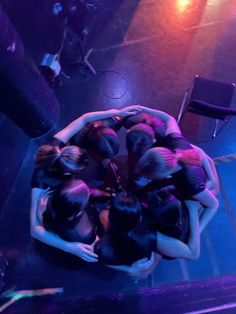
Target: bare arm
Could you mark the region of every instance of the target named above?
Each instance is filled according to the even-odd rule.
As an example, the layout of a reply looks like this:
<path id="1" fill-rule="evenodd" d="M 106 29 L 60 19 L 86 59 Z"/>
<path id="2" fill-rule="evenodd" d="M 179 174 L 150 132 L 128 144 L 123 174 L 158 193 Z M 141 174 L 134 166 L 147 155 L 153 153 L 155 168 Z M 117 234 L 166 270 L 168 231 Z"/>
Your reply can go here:
<path id="1" fill-rule="evenodd" d="M 157 232 L 157 250 L 160 254 L 171 257 L 175 258 L 196 259 L 199 257 L 200 251 L 200 246 L 199 223 L 198 213 L 199 209 L 199 203 L 194 201 L 185 201 L 189 212 L 190 233 L 187 245 L 183 242 L 174 238 L 169 237 L 161 233 Z"/>
<path id="2" fill-rule="evenodd" d="M 208 223 L 209 223 L 216 213 L 219 203 L 217 199 L 213 193 L 209 190 L 206 188 L 205 190 L 193 196 L 193 198 L 199 202 L 204 208 L 202 213 L 200 217 L 200 233 L 204 230 Z"/>
<path id="3" fill-rule="evenodd" d="M 199 220 L 198 213 L 200 206 L 199 202 L 191 201 L 185 201 L 189 212 L 190 226 L 190 233 L 189 238 L 187 244 L 179 240 L 165 235 L 157 232 L 157 245 L 156 249 L 159 254 L 152 253 L 152 256 L 150 260 L 142 259 L 134 263 L 130 266 L 124 265 L 114 266 L 108 265 L 110 268 L 121 271 L 125 272 L 129 275 L 135 277 L 141 278 L 145 278 L 153 271 L 161 257 L 161 255 L 165 255 L 171 257 L 176 258 L 197 259 L 200 253 L 200 245 L 199 224 Z"/>
<path id="4" fill-rule="evenodd" d="M 118 113 L 119 111 L 115 109 L 110 109 L 112 110 L 102 111 L 92 112 L 86 113 L 79 117 L 75 120 L 73 121 L 63 129 L 54 135 L 54 137 L 65 143 L 67 143 L 70 139 L 73 136 L 83 128 L 87 123 L 112 117 L 119 114 Z"/>
<path id="5" fill-rule="evenodd" d="M 89 112 L 84 114 L 72 122 L 68 125 L 62 130 L 55 134 L 54 138 L 55 137 L 61 141 L 65 143 L 67 143 L 70 139 L 73 136 L 77 133 L 88 123 L 109 118 L 116 116 L 119 116 L 124 117 L 138 113 L 140 110 L 139 106 L 130 106 L 119 110 L 115 109 L 110 109 L 105 111 Z"/>
<path id="6" fill-rule="evenodd" d="M 37 188 L 32 188 L 31 199 L 30 219 L 31 223 L 31 236 L 36 239 L 46 244 L 56 248 L 75 255 L 86 261 L 91 262 L 97 262 L 97 255 L 93 251 L 93 246 L 77 242 L 69 242 L 65 241 L 55 234 L 46 230 L 40 222 L 40 217 L 43 211 L 42 207 L 37 214 L 38 202 L 44 190 Z M 45 205 L 45 200 L 44 203 Z"/>
<path id="7" fill-rule="evenodd" d="M 143 279 L 147 278 L 150 275 L 157 265 L 161 257 L 159 254 L 153 252 L 150 258 L 151 259 L 144 258 L 135 262 L 130 266 L 124 265 L 115 266 L 111 265 L 107 265 L 108 267 L 113 269 L 116 270 L 124 272 L 128 275 L 132 277 Z"/>
<path id="8" fill-rule="evenodd" d="M 164 122 L 166 123 L 166 128 L 165 135 L 171 134 L 172 133 L 176 133 L 181 134 L 178 124 L 175 118 L 172 116 L 162 111 L 161 111 L 143 106 L 141 106 L 143 112 L 145 112 L 151 115 L 155 116 L 159 118 Z"/>

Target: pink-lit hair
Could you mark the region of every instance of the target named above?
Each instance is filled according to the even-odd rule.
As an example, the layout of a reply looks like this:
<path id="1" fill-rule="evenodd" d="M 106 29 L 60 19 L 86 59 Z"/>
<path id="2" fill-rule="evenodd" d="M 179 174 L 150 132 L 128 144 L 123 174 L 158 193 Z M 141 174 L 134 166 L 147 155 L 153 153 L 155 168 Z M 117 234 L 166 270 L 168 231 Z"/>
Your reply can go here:
<path id="1" fill-rule="evenodd" d="M 161 147 L 150 148 L 139 160 L 138 165 L 138 171 L 146 177 L 151 178 L 163 178 L 173 170 L 174 171 L 177 165 L 192 164 L 197 165 L 201 165 L 201 160 L 200 156 L 196 151 L 192 149 L 186 150 L 179 150 L 175 153 L 167 148 Z"/>

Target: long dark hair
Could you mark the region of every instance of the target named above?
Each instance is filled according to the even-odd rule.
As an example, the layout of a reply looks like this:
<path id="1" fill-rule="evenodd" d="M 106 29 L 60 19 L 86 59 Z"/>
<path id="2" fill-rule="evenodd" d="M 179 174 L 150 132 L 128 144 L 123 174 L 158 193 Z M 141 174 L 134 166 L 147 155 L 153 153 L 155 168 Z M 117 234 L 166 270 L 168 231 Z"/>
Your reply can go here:
<path id="1" fill-rule="evenodd" d="M 165 189 L 151 192 L 148 196 L 147 201 L 147 207 L 145 211 L 149 217 L 154 227 L 160 232 L 172 237 L 177 238 L 181 240 L 185 240 L 188 234 L 188 226 L 189 228 L 188 219 L 188 213 L 186 209 L 184 204 L 177 199 L 172 193 Z"/>
<path id="2" fill-rule="evenodd" d="M 104 237 L 97 242 L 95 246 L 95 252 L 98 254 L 101 261 L 107 264 L 111 264 L 116 265 L 125 264 L 129 265 L 141 258 L 150 257 L 151 253 L 156 247 L 156 232 L 149 229 L 149 225 L 144 224 L 140 221 L 142 217 L 141 209 L 141 205 L 135 195 L 127 192 L 120 192 L 112 200 L 111 207 L 109 213 L 109 228 Z"/>
<path id="3" fill-rule="evenodd" d="M 134 194 L 126 192 L 120 192 L 113 197 L 111 203 L 111 207 L 109 213 L 110 232 L 117 233 L 123 233 L 128 232 L 136 227 L 139 222 L 141 218 L 141 207 L 140 203 Z"/>

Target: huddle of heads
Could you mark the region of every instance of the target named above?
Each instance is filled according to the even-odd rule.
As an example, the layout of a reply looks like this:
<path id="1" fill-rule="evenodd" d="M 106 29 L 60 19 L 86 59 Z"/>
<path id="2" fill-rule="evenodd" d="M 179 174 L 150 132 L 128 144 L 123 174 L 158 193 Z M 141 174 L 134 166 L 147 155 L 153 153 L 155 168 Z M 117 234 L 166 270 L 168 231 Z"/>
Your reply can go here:
<path id="1" fill-rule="evenodd" d="M 165 178 L 166 177 L 174 172 L 178 164 L 191 163 L 191 164 L 200 165 L 201 161 L 200 157 L 198 153 L 192 149 L 181 151 L 175 153 L 169 149 L 164 147 L 152 147 L 156 140 L 154 131 L 152 127 L 144 123 L 140 123 L 133 126 L 128 130 L 126 138 L 126 145 L 131 162 L 132 161 L 137 162 L 136 168 L 136 172 L 145 177 L 152 180 Z"/>
<path id="2" fill-rule="evenodd" d="M 70 220 L 76 217 L 86 209 L 89 199 L 89 187 L 81 180 L 68 180 L 68 181 L 61 183 L 52 194 L 51 201 L 53 209 L 54 218 L 65 220 Z M 175 196 L 169 192 L 164 190 L 151 192 L 149 195 L 146 202 L 147 211 L 148 215 L 155 224 L 158 230 L 162 231 L 170 230 L 170 236 L 176 236 L 181 228 L 182 210 L 181 204 Z M 111 200 L 109 214 L 109 231 L 117 235 L 126 234 L 137 226 L 142 219 L 142 207 L 140 202 L 136 196 L 132 193 L 126 192 L 118 192 Z"/>
<path id="3" fill-rule="evenodd" d="M 138 123 L 130 128 L 127 132 L 126 139 L 126 145 L 129 157 L 134 157 L 134 161 L 138 161 L 136 170 L 142 175 L 151 179 L 156 178 L 162 178 L 168 175 L 176 166 L 178 162 L 182 162 L 189 161 L 193 163 L 199 163 L 199 156 L 196 152 L 192 150 L 177 154 L 175 154 L 167 148 L 159 147 L 151 148 L 155 142 L 155 134 L 152 127 L 144 123 Z M 88 165 L 88 157 L 86 151 L 76 146 L 69 145 L 62 148 L 58 146 L 46 145 L 42 145 L 37 152 L 35 160 L 37 166 L 43 167 L 47 167 L 51 169 L 58 169 L 68 172 L 77 172 L 87 167 Z M 109 158 L 117 154 L 119 150 L 119 138 L 116 132 L 112 129 L 101 124 L 96 125 L 98 126 L 93 126 L 88 133 L 87 140 L 88 149 L 104 159 Z"/>
<path id="4" fill-rule="evenodd" d="M 153 222 L 155 222 L 155 226 L 159 231 L 164 230 L 165 232 L 169 229 L 173 236 L 179 233 L 179 229 L 183 226 L 177 223 L 180 222 L 182 217 L 182 209 L 180 201 L 172 194 L 166 190 L 158 190 L 150 193 L 146 201 L 146 207 L 145 211 Z M 143 210 L 141 204 L 137 198 L 134 194 L 125 192 L 121 192 L 116 195 L 112 200 L 109 215 L 110 231 L 114 231 L 115 234 L 119 234 L 126 233 L 132 230 L 141 222 L 142 218 L 142 212 Z"/>
<path id="5" fill-rule="evenodd" d="M 65 172 L 69 172 L 73 173 L 82 170 L 88 166 L 88 156 L 85 150 L 73 145 L 69 145 L 62 148 L 58 146 L 48 145 L 42 145 L 38 150 L 35 159 L 36 166 L 47 168 L 54 170 L 61 170 Z M 109 158 L 117 154 L 119 150 L 119 139 L 117 134 L 113 129 L 102 126 L 98 126 L 91 129 L 88 135 L 87 141 L 89 149 L 104 159 Z"/>
<path id="6" fill-rule="evenodd" d="M 138 173 L 149 179 L 158 179 L 163 178 L 171 174 L 179 163 L 189 162 L 199 164 L 200 159 L 198 154 L 192 150 L 176 153 L 164 147 L 152 147 L 155 140 L 155 134 L 153 128 L 143 122 L 130 127 L 131 128 L 127 131 L 126 144 L 129 156 L 136 156 L 136 165 Z M 35 160 L 37 166 L 41 167 L 45 167 L 51 170 L 73 173 L 80 171 L 88 166 L 88 156 L 86 151 L 76 146 L 66 146 L 62 148 L 58 146 L 46 145 L 42 145 L 37 152 Z M 79 180 L 73 180 L 60 184 L 52 196 L 52 206 L 57 209 L 58 215 L 68 218 L 78 215 L 78 213 L 84 210 L 89 200 L 89 189 L 83 181 Z M 141 219 L 142 215 L 141 207 L 140 203 L 134 195 L 129 193 L 124 192 L 116 195 L 112 200 L 109 221 L 110 219 L 110 228 L 121 232 L 125 232 L 134 228 Z M 87 139 L 88 149 L 92 151 L 104 159 L 109 158 L 117 154 L 119 150 L 119 139 L 117 133 L 112 129 L 99 124 L 89 131 Z M 148 201 L 148 205 L 151 214 L 153 208 L 161 207 L 165 209 L 164 204 L 169 202 L 170 206 L 177 210 L 180 206 L 176 199 L 162 193 L 156 197 L 152 196 Z M 159 221 L 163 221 L 161 217 L 158 217 Z M 159 201 L 164 198 L 165 202 Z M 160 216 L 162 211 L 159 211 Z"/>

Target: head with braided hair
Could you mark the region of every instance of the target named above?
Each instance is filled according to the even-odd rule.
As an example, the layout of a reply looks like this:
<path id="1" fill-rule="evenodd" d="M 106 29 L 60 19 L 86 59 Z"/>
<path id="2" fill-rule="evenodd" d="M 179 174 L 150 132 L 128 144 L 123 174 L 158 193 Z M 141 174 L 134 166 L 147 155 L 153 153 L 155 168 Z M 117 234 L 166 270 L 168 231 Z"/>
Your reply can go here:
<path id="1" fill-rule="evenodd" d="M 76 146 L 69 146 L 61 147 L 47 144 L 39 147 L 35 157 L 35 163 L 37 167 L 39 167 L 67 172 L 71 172 L 72 173 L 77 172 L 87 167 L 88 163 L 88 157 L 85 151 Z"/>
<path id="2" fill-rule="evenodd" d="M 163 147 L 156 147 L 150 149 L 139 159 L 138 164 L 138 171 L 145 177 L 152 180 L 165 178 L 177 171 L 186 164 L 201 165 L 201 158 L 197 151 L 192 149 L 186 150 L 178 150 L 175 152 Z"/>

